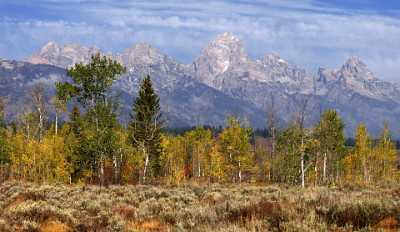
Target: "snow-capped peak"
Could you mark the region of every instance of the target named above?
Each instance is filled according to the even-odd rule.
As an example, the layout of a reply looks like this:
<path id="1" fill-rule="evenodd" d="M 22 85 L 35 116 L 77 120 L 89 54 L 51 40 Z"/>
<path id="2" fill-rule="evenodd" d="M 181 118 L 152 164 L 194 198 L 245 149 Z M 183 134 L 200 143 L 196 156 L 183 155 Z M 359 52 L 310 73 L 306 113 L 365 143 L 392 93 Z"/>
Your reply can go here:
<path id="1" fill-rule="evenodd" d="M 52 41 L 49 42 L 41 48 L 39 54 L 41 55 L 49 53 L 58 53 L 60 52 L 60 48 L 56 42 Z"/>
<path id="2" fill-rule="evenodd" d="M 213 42 L 215 43 L 222 44 L 230 44 L 241 43 L 240 39 L 231 33 L 229 32 L 224 32 L 224 33 L 217 36 Z"/>
<path id="3" fill-rule="evenodd" d="M 230 69 L 239 67 L 248 63 L 249 59 L 239 38 L 238 38 L 231 33 L 226 32 L 220 35 L 219 35 L 212 41 L 208 45 L 202 52 L 200 56 L 195 60 L 194 65 L 196 71 L 206 83 L 211 84 L 214 80 L 215 77 L 226 72 Z"/>
<path id="4" fill-rule="evenodd" d="M 280 56 L 274 53 L 272 53 L 263 57 L 261 60 L 262 63 L 267 66 L 270 65 L 279 65 L 288 66 L 288 62 L 280 57 Z"/>
<path id="5" fill-rule="evenodd" d="M 369 81 L 378 79 L 374 76 L 374 75 L 368 68 L 366 64 L 358 57 L 353 56 L 348 59 L 347 60 L 340 70 L 341 76 L 346 79 L 352 78 L 354 79 L 361 80 L 365 80 Z"/>

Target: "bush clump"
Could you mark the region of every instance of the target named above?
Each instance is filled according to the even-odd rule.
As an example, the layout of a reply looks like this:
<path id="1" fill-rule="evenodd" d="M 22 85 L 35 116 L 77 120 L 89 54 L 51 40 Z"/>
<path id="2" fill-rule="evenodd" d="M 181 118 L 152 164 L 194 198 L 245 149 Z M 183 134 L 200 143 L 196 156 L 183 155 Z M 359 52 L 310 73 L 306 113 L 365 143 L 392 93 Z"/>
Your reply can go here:
<path id="1" fill-rule="evenodd" d="M 397 187 L 382 189 L 358 189 L 323 187 L 301 189 L 294 187 L 241 185 L 237 186 L 225 186 L 221 185 L 169 187 L 157 186 L 111 186 L 104 188 L 93 186 L 42 186 L 26 183 L 7 182 L 0 185 L 0 231 L 138 231 L 269 231 L 361 231 L 400 230 L 400 195 Z"/>

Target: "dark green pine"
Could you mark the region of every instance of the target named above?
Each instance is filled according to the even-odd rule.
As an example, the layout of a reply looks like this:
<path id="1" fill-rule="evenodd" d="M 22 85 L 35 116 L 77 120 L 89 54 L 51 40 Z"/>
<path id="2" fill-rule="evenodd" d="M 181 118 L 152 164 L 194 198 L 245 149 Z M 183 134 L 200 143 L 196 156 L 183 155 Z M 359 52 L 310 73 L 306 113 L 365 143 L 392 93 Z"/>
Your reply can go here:
<path id="1" fill-rule="evenodd" d="M 9 162 L 7 141 L 6 136 L 6 124 L 4 119 L 3 106 L 1 101 L 0 104 L 0 164 Z"/>
<path id="2" fill-rule="evenodd" d="M 149 154 L 151 173 L 154 176 L 158 176 L 160 172 L 161 138 L 161 134 L 163 127 L 163 122 L 161 118 L 161 112 L 159 98 L 155 92 L 150 76 L 147 75 L 142 81 L 140 87 L 138 95 L 133 104 L 132 120 L 130 124 L 132 132 L 132 142 L 137 146 L 144 144 L 146 150 Z"/>

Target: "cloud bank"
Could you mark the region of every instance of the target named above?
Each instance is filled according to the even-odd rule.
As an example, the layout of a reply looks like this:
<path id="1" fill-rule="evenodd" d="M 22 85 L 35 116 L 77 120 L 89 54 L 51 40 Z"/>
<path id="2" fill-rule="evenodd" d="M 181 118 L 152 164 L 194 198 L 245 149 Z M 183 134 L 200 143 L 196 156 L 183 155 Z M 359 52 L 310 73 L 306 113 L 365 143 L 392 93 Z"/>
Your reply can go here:
<path id="1" fill-rule="evenodd" d="M 357 0 L 342 1 L 338 0 L 329 2 L 313 0 L 296 1 L 292 0 L 255 0 L 219 1 L 207 0 L 199 1 L 157 0 L 153 1 L 71 0 L 40 0 L 30 3 L 20 0 L 0 2 L 0 29 L 2 33 L 0 40 L 0 57 L 11 59 L 23 59 L 51 40 L 60 43 L 79 43 L 89 46 L 95 46 L 110 52 L 119 52 L 137 42 L 147 42 L 182 62 L 190 63 L 216 35 L 226 31 L 232 32 L 241 38 L 250 56 L 256 58 L 272 52 L 280 54 L 284 58 L 297 65 L 306 67 L 310 72 L 315 72 L 319 66 L 330 67 L 339 67 L 347 57 L 355 55 L 361 57 L 380 78 L 400 83 L 400 6 L 390 0 L 378 6 Z"/>

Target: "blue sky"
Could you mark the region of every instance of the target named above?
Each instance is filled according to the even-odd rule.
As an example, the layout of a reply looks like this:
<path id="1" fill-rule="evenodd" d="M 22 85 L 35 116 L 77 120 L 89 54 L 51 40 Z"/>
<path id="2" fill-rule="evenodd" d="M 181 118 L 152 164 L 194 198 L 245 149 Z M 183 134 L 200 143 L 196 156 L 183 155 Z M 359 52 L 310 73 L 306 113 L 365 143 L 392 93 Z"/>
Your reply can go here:
<path id="1" fill-rule="evenodd" d="M 400 0 L 333 0 L 329 1 L 317 0 L 238 0 L 234 1 L 192 0 L 166 0 L 138 1 L 118 0 L 0 0 L 0 57 L 10 59 L 23 59 L 36 51 L 48 41 L 55 41 L 61 44 L 70 43 L 80 43 L 87 46 L 95 46 L 107 52 L 119 52 L 137 42 L 147 42 L 181 62 L 190 63 L 215 36 L 226 31 L 231 32 L 241 38 L 249 55 L 254 58 L 273 52 L 295 64 L 306 68 L 311 72 L 315 72 L 319 66 L 337 68 L 350 56 L 360 56 L 380 78 L 400 83 Z"/>

